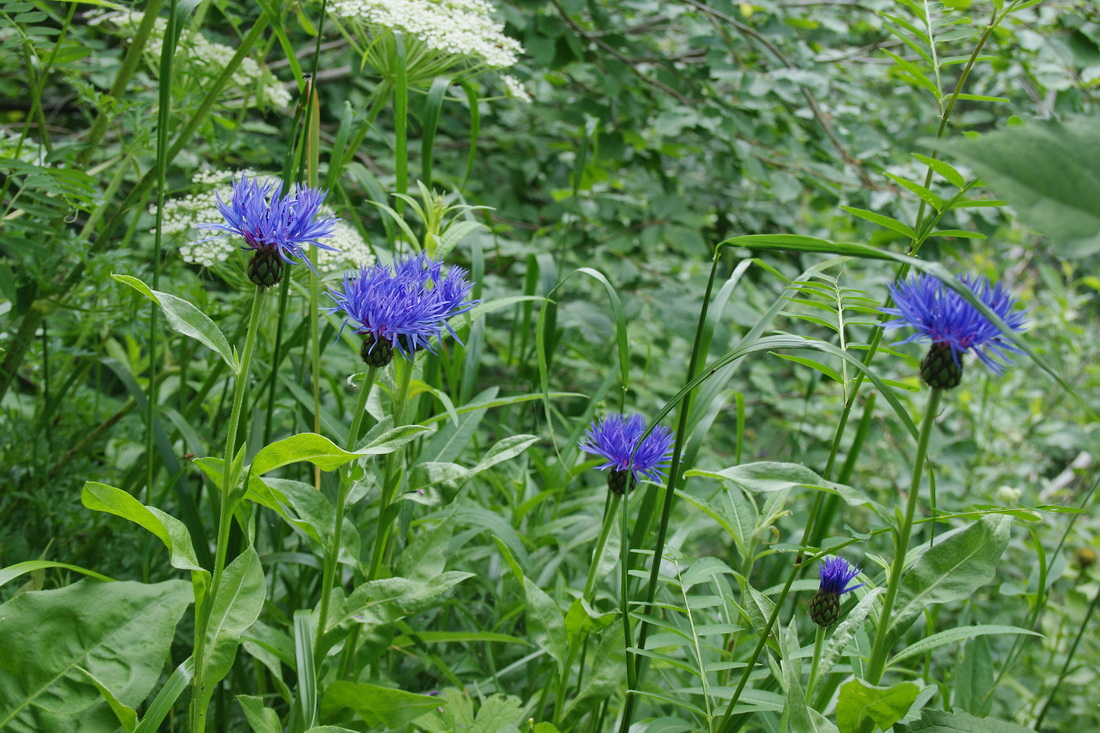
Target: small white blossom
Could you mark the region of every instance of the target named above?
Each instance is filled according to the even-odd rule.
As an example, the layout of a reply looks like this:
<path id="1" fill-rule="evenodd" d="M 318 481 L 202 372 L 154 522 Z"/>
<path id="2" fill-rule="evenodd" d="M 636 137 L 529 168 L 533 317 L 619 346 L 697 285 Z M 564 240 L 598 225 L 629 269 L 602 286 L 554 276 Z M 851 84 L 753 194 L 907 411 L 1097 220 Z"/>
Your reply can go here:
<path id="1" fill-rule="evenodd" d="M 232 76 L 232 84 L 246 94 L 255 94 L 259 103 L 272 108 L 289 110 L 291 101 L 291 94 L 273 74 L 250 57 L 245 57 Z M 215 76 L 227 65 L 236 52 L 232 47 L 208 41 L 198 30 L 185 30 L 181 36 L 177 48 L 177 57 L 185 59 L 204 74 Z M 106 31 L 132 40 L 132 34 L 142 22 L 143 12 L 118 11 L 90 15 L 89 25 L 102 25 Z M 163 48 L 164 35 L 167 29 L 167 19 L 157 18 L 145 48 L 146 53 L 157 65 Z"/>
<path id="2" fill-rule="evenodd" d="M 390 30 L 402 32 L 418 39 L 429 49 L 438 53 L 471 60 L 475 64 L 497 69 L 513 66 L 523 52 L 523 47 L 518 41 L 504 34 L 503 25 L 492 18 L 493 6 L 484 0 L 336 0 L 329 5 L 330 13 L 344 20 L 365 25 L 376 35 Z"/>
<path id="3" fill-rule="evenodd" d="M 514 76 L 507 74 L 502 74 L 501 78 L 509 97 L 513 98 L 525 103 L 531 103 L 531 95 L 522 82 Z"/>

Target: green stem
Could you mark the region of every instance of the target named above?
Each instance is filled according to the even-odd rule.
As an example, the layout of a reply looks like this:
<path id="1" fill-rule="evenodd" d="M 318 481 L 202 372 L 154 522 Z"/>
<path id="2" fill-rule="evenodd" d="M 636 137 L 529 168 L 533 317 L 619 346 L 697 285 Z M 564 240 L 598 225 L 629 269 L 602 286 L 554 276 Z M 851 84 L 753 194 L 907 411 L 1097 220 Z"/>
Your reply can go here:
<path id="1" fill-rule="evenodd" d="M 396 492 L 396 464 L 402 451 L 399 449 L 387 457 L 379 506 L 374 547 L 368 581 L 377 579 L 383 563 L 388 537 L 389 523 L 386 518 L 386 514 Z M 397 356 L 393 362 L 397 375 L 398 385 L 394 403 L 393 426 L 397 427 L 403 425 L 406 404 L 414 366 L 414 359 L 406 360 Z"/>
<path id="2" fill-rule="evenodd" d="M 594 551 L 582 597 L 586 602 L 591 600 L 596 580 L 596 576 L 599 563 L 603 555 L 607 540 L 616 517 L 617 510 L 622 496 L 613 492 L 609 492 L 610 498 L 599 537 Z"/>
<path id="3" fill-rule="evenodd" d="M 870 684 L 877 685 L 882 677 L 889 648 L 888 640 L 890 620 L 900 584 L 920 491 L 928 445 L 943 390 L 934 388 L 930 392 L 925 414 L 921 426 L 905 514 L 896 540 L 894 557 L 891 567 L 883 608 L 880 614 L 867 680 Z"/>
<path id="4" fill-rule="evenodd" d="M 330 599 L 339 562 L 339 553 L 342 542 L 343 524 L 348 494 L 353 482 L 351 478 L 352 468 L 357 461 L 354 461 L 342 470 L 336 510 L 333 544 L 325 560 L 322 582 L 320 608 L 316 634 L 315 650 L 320 650 L 322 637 L 326 633 Z M 359 393 L 345 445 L 345 449 L 349 451 L 355 450 L 367 402 L 375 381 L 378 369 L 374 367 L 369 367 Z"/>
<path id="5" fill-rule="evenodd" d="M 256 285 L 244 348 L 236 374 L 234 400 L 227 432 L 222 484 L 219 505 L 219 523 L 214 568 L 210 589 L 200 608 L 196 608 L 194 692 L 192 702 L 191 733 L 202 733 L 205 728 L 207 707 L 210 694 L 205 688 L 204 670 L 205 644 L 209 615 L 219 588 L 225 564 L 232 518 L 231 495 L 238 477 L 234 468 L 238 427 L 248 380 L 250 366 L 257 338 L 266 288 Z"/>
<path id="6" fill-rule="evenodd" d="M 609 499 L 606 506 L 601 531 L 594 550 L 582 597 L 584 603 L 591 600 L 597 578 L 597 571 L 612 527 L 617 517 L 617 511 L 622 495 L 609 491 Z M 554 725 L 560 725 L 568 691 L 571 669 L 576 656 L 583 644 L 587 642 L 587 634 L 579 634 L 570 640 L 567 660 L 559 680 L 557 694 L 555 698 L 553 721 Z"/>
<path id="7" fill-rule="evenodd" d="M 807 701 L 811 700 L 812 696 L 817 680 L 825 635 L 827 629 L 822 626 L 818 626 L 816 632 L 814 650 L 810 673 L 806 689 L 805 697 Z"/>

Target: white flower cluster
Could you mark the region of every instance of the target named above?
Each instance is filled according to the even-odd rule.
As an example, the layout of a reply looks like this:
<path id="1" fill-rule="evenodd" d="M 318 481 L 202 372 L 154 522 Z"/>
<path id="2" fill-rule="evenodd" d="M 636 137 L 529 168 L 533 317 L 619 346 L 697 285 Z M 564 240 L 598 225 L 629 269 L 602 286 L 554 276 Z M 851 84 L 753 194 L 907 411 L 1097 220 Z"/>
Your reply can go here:
<path id="1" fill-rule="evenodd" d="M 222 171 L 203 168 L 193 175 L 192 183 L 207 190 L 165 201 L 162 229 L 163 234 L 189 238 L 180 248 L 180 253 L 185 262 L 211 268 L 217 263 L 225 262 L 241 244 L 226 236 L 212 239 L 216 232 L 197 228 L 198 224 L 219 222 L 223 218 L 217 207 L 217 197 L 228 204 L 232 195 L 232 180 L 238 176 L 255 177 L 256 173 L 252 170 L 234 171 Z M 336 231 L 324 243 L 340 251 L 335 252 L 318 249 L 317 269 L 321 274 L 370 265 L 376 260 L 367 244 L 352 225 L 342 219 L 337 222 Z"/>
<path id="2" fill-rule="evenodd" d="M 507 74 L 502 74 L 501 79 L 505 87 L 508 96 L 522 102 L 527 103 L 531 102 L 531 95 L 522 82 L 514 76 Z"/>
<path id="3" fill-rule="evenodd" d="M 256 93 L 259 102 L 273 108 L 290 110 L 291 94 L 273 74 L 250 57 L 245 57 L 232 76 L 232 85 L 246 93 Z M 216 75 L 226 66 L 235 53 L 235 49 L 224 45 L 210 42 L 198 31 L 188 30 L 181 35 L 177 52 L 207 74 Z M 96 15 L 89 20 L 89 25 L 102 25 L 110 32 L 129 39 L 143 20 L 143 12 L 116 11 Z M 159 60 L 167 27 L 167 19 L 157 18 L 146 46 L 146 53 Z"/>
<path id="4" fill-rule="evenodd" d="M 335 0 L 329 7 L 331 13 L 346 20 L 363 23 L 374 28 L 399 31 L 417 37 L 430 49 L 439 53 L 471 57 L 479 64 L 498 69 L 513 66 L 523 52 L 522 44 L 504 33 L 503 25 L 492 18 L 493 6 L 485 0 Z"/>

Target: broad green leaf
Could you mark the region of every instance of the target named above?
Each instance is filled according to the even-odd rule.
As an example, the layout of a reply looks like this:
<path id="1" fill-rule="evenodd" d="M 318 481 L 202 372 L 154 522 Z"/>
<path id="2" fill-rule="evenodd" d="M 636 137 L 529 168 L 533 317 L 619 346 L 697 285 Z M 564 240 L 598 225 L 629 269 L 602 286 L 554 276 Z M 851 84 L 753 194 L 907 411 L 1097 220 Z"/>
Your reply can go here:
<path id="1" fill-rule="evenodd" d="M 293 463 L 307 461 L 326 471 L 331 471 L 357 458 L 357 454 L 344 450 L 325 437 L 314 433 L 301 433 L 275 442 L 266 446 L 257 453 L 252 462 L 252 476 L 259 476 L 280 467 Z"/>
<path id="2" fill-rule="evenodd" d="M 987 716 L 992 711 L 993 697 L 989 694 L 995 687 L 994 664 L 988 640 L 983 636 L 972 638 L 966 645 L 962 661 L 955 665 L 953 680 L 954 693 L 953 708 L 958 708 L 981 717 Z"/>
<path id="3" fill-rule="evenodd" d="M 993 580 L 997 564 L 1008 542 L 1012 517 L 1000 515 L 988 515 L 960 531 L 950 533 L 937 540 L 934 546 L 921 554 L 906 570 L 901 581 L 887 638 L 888 645 L 892 646 L 927 606 L 970 598 L 979 587 Z"/>
<path id="4" fill-rule="evenodd" d="M 262 609 L 266 594 L 265 580 L 259 557 L 254 548 L 250 546 L 225 568 L 217 594 L 213 599 L 206 636 L 206 652 L 202 677 L 210 691 L 228 674 L 235 658 L 241 635 L 254 623 Z"/>
<path id="5" fill-rule="evenodd" d="M 246 720 L 254 733 L 282 733 L 282 727 L 278 715 L 275 710 L 264 706 L 262 697 L 239 694 L 236 698 L 244 712 Z"/>
<path id="6" fill-rule="evenodd" d="M 12 733 L 111 731 L 120 723 L 88 675 L 94 676 L 123 705 L 136 709 L 154 688 L 169 652 L 177 624 L 193 598 L 190 583 L 175 580 L 149 585 L 129 581 L 107 583 L 85 580 L 57 590 L 23 592 L 0 607 L 0 729 Z"/>
<path id="7" fill-rule="evenodd" d="M 123 728 L 128 733 L 132 733 L 135 729 L 137 722 L 137 715 L 134 709 L 120 702 L 109 688 L 88 671 L 79 666 L 75 668 L 87 677 L 97 688 Z"/>
<path id="8" fill-rule="evenodd" d="M 899 724 L 896 729 L 898 733 L 1035 733 L 1032 729 L 1023 727 L 1013 723 L 991 718 L 978 718 L 963 712 L 947 712 L 927 708 L 922 711 L 920 719 L 915 722 L 907 724 Z"/>
<path id="9" fill-rule="evenodd" d="M 96 482 L 89 481 L 82 487 L 81 500 L 84 506 L 92 510 L 106 512 L 131 521 L 144 528 L 160 539 L 169 551 L 171 565 L 179 569 L 206 572 L 197 561 L 190 535 L 185 525 L 180 521 L 156 508 L 143 505 L 130 494 L 120 489 Z"/>
<path id="10" fill-rule="evenodd" d="M 906 715 L 920 691 L 920 687 L 910 682 L 903 682 L 888 688 L 868 685 L 857 679 L 845 683 L 841 686 L 836 712 L 837 725 L 843 733 L 856 733 L 864 729 L 865 721 L 872 721 L 876 728 L 887 731 Z"/>
<path id="11" fill-rule="evenodd" d="M 439 696 L 446 704 L 417 720 L 415 725 L 431 733 L 452 733 L 456 731 L 491 731 L 503 733 L 519 733 L 521 723 L 526 722 L 522 702 L 516 697 L 499 693 L 482 698 L 476 713 L 474 711 L 474 702 L 469 693 L 452 688 L 447 688 Z"/>
<path id="12" fill-rule="evenodd" d="M 322 698 L 322 717 L 328 717 L 343 708 L 350 708 L 370 726 L 384 726 L 390 729 L 401 728 L 427 712 L 441 706 L 444 702 L 440 697 L 420 695 L 397 689 L 344 681 L 337 681 L 328 686 Z"/>
<path id="13" fill-rule="evenodd" d="M 1100 252 L 1100 167 L 1095 162 L 1100 159 L 1100 128 L 1095 117 L 1075 117 L 1062 122 L 1051 120 L 1033 120 L 1025 125 L 992 132 L 973 139 L 957 139 L 942 143 L 942 147 L 974 168 L 996 193 L 1014 208 L 1023 222 L 1052 239 L 1056 254 L 1066 257 L 1081 257 Z"/>
<path id="14" fill-rule="evenodd" d="M 291 525 L 299 529 L 325 549 L 330 548 L 334 539 L 335 509 L 330 499 L 312 485 L 297 481 L 267 477 L 250 482 L 250 487 L 246 497 L 274 511 Z M 345 515 L 339 559 L 341 563 L 354 565 L 360 560 L 358 555 L 361 545 L 360 536 L 352 520 Z"/>
<path id="15" fill-rule="evenodd" d="M 568 651 L 568 643 L 564 616 L 556 602 L 524 575 L 522 581 L 524 588 L 526 603 L 525 617 L 527 622 L 529 635 L 533 641 L 556 661 L 560 673 L 564 668 Z"/>
<path id="16" fill-rule="evenodd" d="M 932 649 L 948 644 L 979 636 L 1003 634 L 1008 635 L 1023 635 L 1042 636 L 1042 634 L 1015 626 L 993 625 L 977 625 L 953 628 L 934 634 L 909 645 L 890 660 L 889 665 L 893 666 L 906 659 L 923 654 Z"/>
<path id="17" fill-rule="evenodd" d="M 124 275 L 111 275 L 116 281 L 128 285 L 160 306 L 170 326 L 176 331 L 199 341 L 220 355 L 222 359 L 235 375 L 238 371 L 239 366 L 235 355 L 224 335 L 213 321 L 190 302 L 169 294 L 152 290 L 139 279 Z"/>
<path id="18" fill-rule="evenodd" d="M 396 574 L 401 577 L 406 577 L 415 581 L 428 581 L 440 575 L 446 567 L 448 546 L 454 531 L 453 511 L 432 527 L 419 529 L 416 535 L 401 554 L 396 569 Z"/>
<path id="19" fill-rule="evenodd" d="M 439 599 L 459 583 L 474 575 L 466 572 L 447 571 L 427 581 L 414 580 L 398 577 L 370 581 L 359 586 L 349 595 L 335 620 L 336 625 L 352 621 L 363 624 L 369 629 L 422 611 L 434 606 Z"/>

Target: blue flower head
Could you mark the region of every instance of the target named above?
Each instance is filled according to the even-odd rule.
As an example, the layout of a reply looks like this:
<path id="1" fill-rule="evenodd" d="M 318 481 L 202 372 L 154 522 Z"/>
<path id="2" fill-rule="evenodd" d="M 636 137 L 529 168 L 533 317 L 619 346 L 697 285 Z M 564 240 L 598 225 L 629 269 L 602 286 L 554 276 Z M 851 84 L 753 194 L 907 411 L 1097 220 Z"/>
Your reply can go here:
<path id="1" fill-rule="evenodd" d="M 1011 361 L 1008 352 L 1020 352 L 1005 337 L 1001 331 L 958 293 L 933 276 L 922 274 L 903 282 L 895 283 L 889 288 L 896 307 L 881 309 L 884 313 L 898 317 L 883 324 L 886 329 L 912 327 L 917 331 L 902 342 L 931 341 L 932 348 L 922 365 L 922 375 L 931 386 L 949 388 L 956 386 L 961 378 L 962 354 L 972 350 L 981 362 L 998 375 Z M 986 277 L 974 278 L 961 274 L 957 279 L 1014 331 L 1021 331 L 1026 324 L 1026 310 L 1015 310 L 1016 300 L 999 285 L 993 286 Z"/>
<path id="2" fill-rule="evenodd" d="M 861 573 L 860 568 L 850 565 L 844 558 L 832 556 L 825 559 L 820 565 L 820 580 L 819 591 L 810 602 L 810 617 L 818 625 L 826 627 L 833 625 L 838 619 L 840 608 L 839 597 L 843 594 L 863 587 L 866 583 L 848 587 L 848 583 Z"/>
<path id="3" fill-rule="evenodd" d="M 430 339 L 441 336 L 444 327 L 457 341 L 457 336 L 446 320 L 474 308 L 478 301 L 467 300 L 472 286 L 466 279 L 466 271 L 456 265 L 443 274 L 441 263 L 421 254 L 400 259 L 391 267 L 380 263 L 362 268 L 356 277 L 345 275 L 342 291 L 329 292 L 336 305 L 325 310 L 331 313 L 342 311 L 345 315 L 343 326 L 350 325 L 364 337 L 362 356 L 368 365 L 379 367 L 388 364 L 394 348 L 410 360 L 418 348 L 435 352 Z"/>
<path id="4" fill-rule="evenodd" d="M 217 236 L 236 235 L 244 238 L 245 248 L 255 252 L 249 266 L 249 278 L 263 286 L 273 285 L 281 279 L 283 263 L 294 264 L 300 259 L 313 269 L 303 249 L 308 243 L 335 252 L 333 247 L 323 244 L 319 240 L 334 233 L 337 219 L 320 211 L 326 194 L 319 189 L 297 186 L 285 196 L 282 192 L 282 182 L 276 178 L 261 182 L 259 178 L 242 177 L 233 182 L 230 202 L 225 204 L 217 194 L 217 206 L 226 222 L 221 224 L 201 224 L 201 228 L 223 232 Z"/>
<path id="5" fill-rule="evenodd" d="M 607 462 L 597 467 L 601 470 L 611 468 L 608 480 L 609 487 L 618 494 L 626 493 L 643 477 L 658 482 L 666 475 L 659 469 L 670 461 L 673 433 L 663 425 L 657 427 L 638 444 L 646 427 L 646 421 L 638 414 L 631 415 L 613 414 L 592 423 L 586 431 L 585 440 L 579 443 L 579 447 L 584 451 L 602 456 Z"/>

